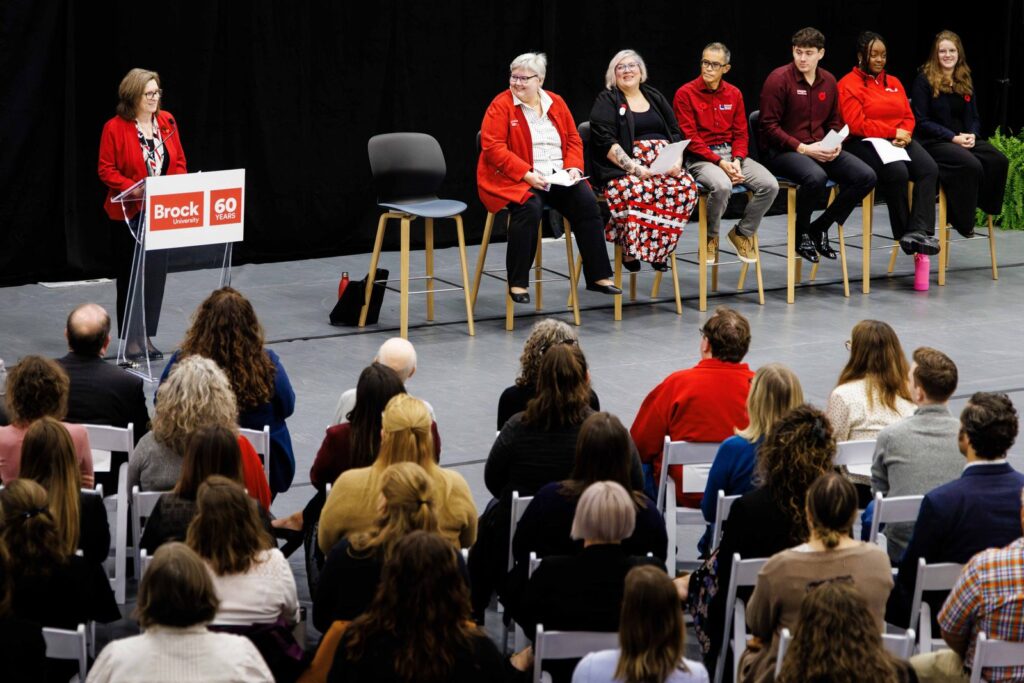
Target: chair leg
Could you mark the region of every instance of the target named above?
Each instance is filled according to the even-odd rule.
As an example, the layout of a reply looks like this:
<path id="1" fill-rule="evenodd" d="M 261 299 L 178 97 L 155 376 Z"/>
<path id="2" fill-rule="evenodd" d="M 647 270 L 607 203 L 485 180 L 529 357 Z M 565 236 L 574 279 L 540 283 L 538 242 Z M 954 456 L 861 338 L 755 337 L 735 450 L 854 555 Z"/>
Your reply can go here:
<path id="1" fill-rule="evenodd" d="M 514 304 L 506 287 L 506 316 L 505 327 L 506 331 L 514 331 Z"/>
<path id="2" fill-rule="evenodd" d="M 870 294 L 871 243 L 873 223 L 874 189 L 864 199 L 862 205 L 862 223 L 863 227 L 862 248 L 862 294 Z"/>
<path id="3" fill-rule="evenodd" d="M 844 229 L 842 225 L 838 225 L 838 235 L 840 250 L 840 256 L 843 280 L 844 292 L 844 296 L 849 299 L 850 293 L 846 249 L 844 233 Z"/>
<path id="4" fill-rule="evenodd" d="M 898 254 L 900 248 L 897 243 L 892 246 L 887 272 L 889 274 L 893 274 Z"/>
<path id="5" fill-rule="evenodd" d="M 745 262 L 742 262 L 739 277 L 737 284 L 737 291 L 740 292 L 744 289 L 746 277 L 749 269 L 749 264 Z"/>
<path id="6" fill-rule="evenodd" d="M 374 281 L 379 260 L 386 223 L 388 219 L 388 214 L 386 213 L 381 215 L 378 225 L 378 229 L 372 254 L 364 296 L 364 302 L 360 313 L 359 322 L 359 327 L 364 327 L 366 322 L 370 301 L 374 285 Z"/>
<path id="7" fill-rule="evenodd" d="M 998 272 L 996 252 L 996 239 L 995 234 L 994 219 L 992 215 L 987 215 L 988 229 L 989 245 L 992 270 L 992 280 L 998 280 Z"/>
<path id="8" fill-rule="evenodd" d="M 809 277 L 809 282 L 814 282 L 818 271 L 820 266 L 820 261 L 812 265 L 811 270 Z"/>
<path id="9" fill-rule="evenodd" d="M 542 266 L 543 262 L 543 220 L 538 225 L 537 251 L 535 258 L 535 307 L 538 312 L 542 309 L 543 301 L 543 284 L 542 280 L 543 274 Z"/>
<path id="10" fill-rule="evenodd" d="M 456 215 L 454 219 L 456 223 L 457 236 L 458 240 L 462 279 L 467 315 L 468 334 L 475 337 L 473 305 L 469 283 L 465 238 L 462 219 L 461 215 Z"/>
<path id="11" fill-rule="evenodd" d="M 480 284 L 483 271 L 485 267 L 485 262 L 495 218 L 495 214 L 488 212 L 485 223 L 484 230 L 477 261 L 477 266 L 474 276 L 471 301 L 474 308 L 476 303 Z"/>
<path id="12" fill-rule="evenodd" d="M 676 309 L 677 315 L 682 315 L 681 291 L 675 251 L 673 251 L 669 258 L 673 284 Z"/>
<path id="13" fill-rule="evenodd" d="M 575 270 L 577 282 L 578 282 L 582 274 L 582 256 L 577 254 L 575 265 Z M 566 306 L 571 309 L 573 298 L 575 293 L 570 290 L 567 297 L 567 301 Z"/>
<path id="14" fill-rule="evenodd" d="M 409 288 L 410 254 L 410 228 L 411 220 L 407 215 L 401 219 L 401 226 L 400 243 L 401 247 L 400 256 L 400 336 L 404 339 L 408 339 Z"/>
<path id="15" fill-rule="evenodd" d="M 789 187 L 787 192 L 787 304 L 793 304 L 795 300 L 795 286 L 797 274 L 797 258 L 795 249 L 796 243 L 796 191 L 795 187 Z"/>
<path id="16" fill-rule="evenodd" d="M 698 201 L 698 211 L 699 215 L 698 226 L 698 279 L 699 301 L 699 310 L 704 313 L 707 309 L 707 203 L 706 198 L 700 197 Z"/>
<path id="17" fill-rule="evenodd" d="M 712 276 L 711 291 L 716 293 L 718 290 L 719 258 L 720 252 L 716 251 L 714 259 L 714 263 L 711 268 L 712 272 Z"/>
<path id="18" fill-rule="evenodd" d="M 427 321 L 434 321 L 434 284 L 433 280 L 434 268 L 433 250 L 434 240 L 433 219 L 425 218 L 425 263 L 426 287 Z"/>
<path id="19" fill-rule="evenodd" d="M 660 291 L 660 287 L 662 280 L 662 272 L 656 271 L 654 275 L 652 286 L 651 295 L 651 299 L 657 298 Z"/>
<path id="20" fill-rule="evenodd" d="M 944 287 L 945 283 L 946 268 L 948 264 L 949 240 L 947 218 L 947 200 L 944 188 L 940 187 L 939 196 L 938 225 L 938 238 L 940 246 L 939 260 L 937 284 Z"/>
<path id="21" fill-rule="evenodd" d="M 616 243 L 614 249 L 614 282 L 615 286 L 621 289 L 622 285 L 622 248 L 620 244 Z M 622 294 L 614 296 L 614 321 L 621 321 L 622 317 Z"/>
<path id="22" fill-rule="evenodd" d="M 579 299 L 577 291 L 578 281 L 575 268 L 573 267 L 574 261 L 571 227 L 567 220 L 564 223 L 564 233 L 566 246 L 567 264 L 569 267 L 570 283 L 570 291 L 572 295 L 572 307 L 575 325 L 580 326 Z"/>
<path id="23" fill-rule="evenodd" d="M 638 277 L 636 273 L 630 273 L 629 279 L 630 301 L 634 303 L 637 299 L 637 287 Z"/>
<path id="24" fill-rule="evenodd" d="M 759 298 L 759 305 L 763 306 L 765 302 L 764 295 L 763 281 L 759 248 L 758 236 L 755 234 L 753 238 L 754 247 L 757 260 L 755 264 L 755 269 Z"/>

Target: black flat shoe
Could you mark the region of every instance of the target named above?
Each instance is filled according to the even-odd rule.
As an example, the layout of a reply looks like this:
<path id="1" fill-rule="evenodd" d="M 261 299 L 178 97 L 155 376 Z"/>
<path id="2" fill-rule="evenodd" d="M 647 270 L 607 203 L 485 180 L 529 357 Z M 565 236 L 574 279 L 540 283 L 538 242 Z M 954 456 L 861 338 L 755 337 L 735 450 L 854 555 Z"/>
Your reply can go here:
<path id="1" fill-rule="evenodd" d="M 916 252 L 925 255 L 937 255 L 940 251 L 940 245 L 938 240 L 936 237 L 921 233 L 917 241 L 916 248 Z"/>
<path id="2" fill-rule="evenodd" d="M 822 231 L 817 233 L 811 238 L 814 247 L 818 254 L 828 259 L 833 260 L 837 259 L 837 252 L 831 247 L 827 231 Z"/>
<path id="3" fill-rule="evenodd" d="M 151 347 L 148 349 L 148 353 L 150 360 L 159 360 L 164 358 L 164 354 L 160 350 L 155 347 Z"/>
<path id="4" fill-rule="evenodd" d="M 967 231 L 962 231 L 958 229 L 957 231 L 962 237 L 967 239 L 975 237 L 976 233 L 973 227 Z"/>
<path id="5" fill-rule="evenodd" d="M 623 290 L 613 285 L 608 285 L 588 284 L 586 287 L 587 290 L 609 295 L 621 295 Z"/>
<path id="6" fill-rule="evenodd" d="M 514 303 L 523 304 L 527 304 L 531 301 L 529 292 L 515 293 L 510 290 L 509 295 L 511 299 Z"/>
<path id="7" fill-rule="evenodd" d="M 629 261 L 623 260 L 622 263 L 623 266 L 628 272 L 635 273 L 639 272 L 641 268 L 641 262 L 636 259 Z"/>
<path id="8" fill-rule="evenodd" d="M 663 261 L 659 262 L 652 262 L 651 265 L 652 269 L 659 272 L 667 272 L 669 268 L 667 261 Z"/>
<path id="9" fill-rule="evenodd" d="M 812 263 L 818 263 L 819 259 L 813 242 L 808 234 L 803 233 L 799 239 L 795 249 L 796 253 L 806 260 Z"/>

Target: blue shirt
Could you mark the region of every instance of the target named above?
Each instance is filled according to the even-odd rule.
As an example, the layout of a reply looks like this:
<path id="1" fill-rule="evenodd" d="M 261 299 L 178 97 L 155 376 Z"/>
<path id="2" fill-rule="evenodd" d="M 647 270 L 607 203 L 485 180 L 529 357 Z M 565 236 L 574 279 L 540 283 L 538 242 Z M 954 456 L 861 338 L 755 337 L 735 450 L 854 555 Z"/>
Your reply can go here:
<path id="1" fill-rule="evenodd" d="M 739 495 L 751 491 L 754 487 L 752 479 L 757 450 L 763 441 L 763 437 L 755 442 L 751 442 L 740 436 L 733 436 L 722 442 L 711 467 L 701 506 L 703 516 L 709 524 L 714 524 L 716 515 L 718 491 L 723 490 L 726 495 Z M 708 550 L 710 526 L 698 543 L 698 547 L 702 554 Z"/>

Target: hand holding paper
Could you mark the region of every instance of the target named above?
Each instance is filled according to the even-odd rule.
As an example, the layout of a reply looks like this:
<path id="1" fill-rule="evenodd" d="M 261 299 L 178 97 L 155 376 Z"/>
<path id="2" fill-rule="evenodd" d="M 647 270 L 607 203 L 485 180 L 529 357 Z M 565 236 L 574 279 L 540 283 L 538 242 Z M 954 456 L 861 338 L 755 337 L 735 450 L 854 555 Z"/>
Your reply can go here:
<path id="1" fill-rule="evenodd" d="M 881 138 L 864 138 L 862 142 L 871 143 L 883 164 L 888 164 L 897 161 L 910 161 L 909 155 L 905 149 L 895 146 L 888 140 Z"/>
<path id="2" fill-rule="evenodd" d="M 825 151 L 832 151 L 841 145 L 848 136 L 849 132 L 849 128 L 848 125 L 844 125 L 840 131 L 830 131 L 819 144 L 821 149 Z"/>
<path id="3" fill-rule="evenodd" d="M 677 163 L 681 161 L 683 153 L 689 144 L 689 140 L 685 140 L 669 144 L 661 148 L 658 156 L 650 166 L 651 173 L 657 175 L 662 175 L 668 173 Z"/>

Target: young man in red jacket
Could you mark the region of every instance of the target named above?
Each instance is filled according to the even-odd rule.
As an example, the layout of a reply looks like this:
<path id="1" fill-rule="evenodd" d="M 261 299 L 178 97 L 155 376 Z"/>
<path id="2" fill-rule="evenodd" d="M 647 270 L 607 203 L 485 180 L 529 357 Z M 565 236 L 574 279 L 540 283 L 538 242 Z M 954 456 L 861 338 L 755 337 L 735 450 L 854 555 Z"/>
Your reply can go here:
<path id="1" fill-rule="evenodd" d="M 719 307 L 701 329 L 700 360 L 696 366 L 671 374 L 649 393 L 641 405 L 630 431 L 643 463 L 653 463 L 655 480 L 660 476 L 663 443 L 666 435 L 673 441 L 720 442 L 747 426 L 749 421 L 746 404 L 753 373 L 743 359 L 748 350 L 751 336 L 749 322 L 738 312 L 727 307 Z M 685 507 L 699 507 L 703 493 L 682 494 L 682 466 L 672 466 L 669 471 L 676 483 L 676 498 Z"/>
<path id="2" fill-rule="evenodd" d="M 751 263 L 757 261 L 752 239 L 761 220 L 772 204 L 779 190 L 778 182 L 770 172 L 748 156 L 749 137 L 745 107 L 740 90 L 722 79 L 731 67 L 731 53 L 723 43 L 713 42 L 705 47 L 702 54 L 700 76 L 677 89 L 673 103 L 674 111 L 684 137 L 691 140 L 687 148 L 686 169 L 707 191 L 708 263 L 715 263 L 719 239 L 720 220 L 726 209 L 734 186 L 743 185 L 753 193 L 753 197 L 746 207 L 742 218 L 728 234 L 740 260 Z"/>
<path id="3" fill-rule="evenodd" d="M 792 38 L 793 61 L 772 71 L 764 83 L 760 99 L 760 142 L 765 166 L 775 174 L 799 185 L 796 201 L 797 252 L 810 262 L 818 262 L 818 254 L 830 259 L 836 259 L 836 251 L 829 245 L 828 230 L 833 223 L 843 224 L 852 211 L 875 185 L 876 175 L 868 165 L 843 150 L 841 145 L 827 150 L 820 144 L 830 130 L 840 131 L 844 124 L 840 111 L 836 79 L 831 73 L 817 66 L 824 53 L 825 37 L 816 29 L 809 27 L 797 31 Z M 820 216 L 811 222 L 812 211 L 825 201 L 828 191 L 826 184 L 831 178 L 840 188 L 836 198 Z"/>

